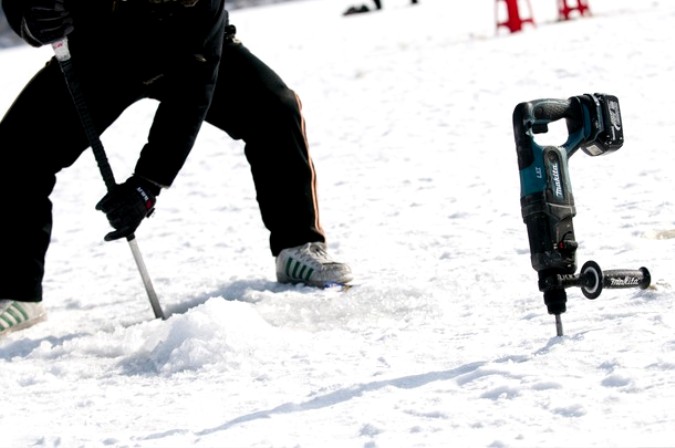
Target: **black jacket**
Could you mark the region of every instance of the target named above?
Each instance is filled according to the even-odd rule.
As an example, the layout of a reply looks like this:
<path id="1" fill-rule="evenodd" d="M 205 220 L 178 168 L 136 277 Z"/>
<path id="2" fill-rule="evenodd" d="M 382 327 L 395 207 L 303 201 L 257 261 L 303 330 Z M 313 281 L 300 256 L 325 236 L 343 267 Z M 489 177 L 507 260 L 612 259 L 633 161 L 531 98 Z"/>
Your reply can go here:
<path id="1" fill-rule="evenodd" d="M 194 143 L 209 106 L 217 78 L 227 17 L 224 0 L 199 0 L 192 6 L 185 6 L 186 0 L 66 0 L 66 6 L 73 16 L 74 30 L 68 37 L 74 67 L 86 89 L 105 89 L 113 86 L 128 86 L 141 92 L 139 96 L 156 97 L 160 102 L 146 144 L 141 153 L 135 170 L 137 174 L 164 186 L 170 186 L 183 165 Z M 0 0 L 10 25 L 19 34 L 23 16 L 24 0 Z"/>

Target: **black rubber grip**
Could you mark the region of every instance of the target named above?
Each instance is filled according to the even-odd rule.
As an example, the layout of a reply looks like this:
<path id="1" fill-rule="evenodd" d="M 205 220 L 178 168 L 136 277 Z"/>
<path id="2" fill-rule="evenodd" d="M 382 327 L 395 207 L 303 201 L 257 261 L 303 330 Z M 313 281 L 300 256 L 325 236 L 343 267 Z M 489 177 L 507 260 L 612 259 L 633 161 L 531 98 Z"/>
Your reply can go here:
<path id="1" fill-rule="evenodd" d="M 572 114 L 572 104 L 570 100 L 554 99 L 538 100 L 534 105 L 533 112 L 535 119 L 540 120 L 545 120 L 549 122 L 555 121 L 564 118 L 571 118 Z"/>
<path id="2" fill-rule="evenodd" d="M 628 270 L 620 269 L 603 271 L 603 286 L 606 288 L 629 288 L 638 287 L 641 289 L 646 289 L 650 284 L 651 280 L 651 276 L 647 268 L 643 267 L 638 270 Z"/>

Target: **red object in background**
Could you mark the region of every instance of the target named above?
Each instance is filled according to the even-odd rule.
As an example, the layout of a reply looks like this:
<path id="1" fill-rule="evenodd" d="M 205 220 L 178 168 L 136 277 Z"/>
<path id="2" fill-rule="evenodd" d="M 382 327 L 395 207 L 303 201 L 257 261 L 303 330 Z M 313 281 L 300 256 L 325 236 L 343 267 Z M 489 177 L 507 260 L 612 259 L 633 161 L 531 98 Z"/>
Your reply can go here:
<path id="1" fill-rule="evenodd" d="M 590 11 L 587 0 L 575 0 L 576 5 L 570 6 L 569 3 L 573 3 L 572 0 L 558 0 L 559 20 L 569 20 L 572 12 L 578 11 L 581 16 L 590 15 Z"/>
<path id="2" fill-rule="evenodd" d="M 529 16 L 523 17 L 520 12 L 519 7 L 519 0 L 496 0 L 495 12 L 497 29 L 498 32 L 500 27 L 507 27 L 511 33 L 517 32 L 522 30 L 524 24 L 530 24 L 535 25 L 532 15 L 532 9 L 529 0 L 525 0 L 529 12 Z M 500 1 L 505 3 L 507 18 L 501 22 L 499 19 L 499 7 Z"/>

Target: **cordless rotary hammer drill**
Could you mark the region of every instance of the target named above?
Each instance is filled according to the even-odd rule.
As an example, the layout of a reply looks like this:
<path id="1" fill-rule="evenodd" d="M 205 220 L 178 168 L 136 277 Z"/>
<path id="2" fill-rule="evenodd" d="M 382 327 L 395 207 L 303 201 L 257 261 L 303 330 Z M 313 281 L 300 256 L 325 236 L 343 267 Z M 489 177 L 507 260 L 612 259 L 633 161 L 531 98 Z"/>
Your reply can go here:
<path id="1" fill-rule="evenodd" d="M 575 274 L 577 242 L 574 235 L 573 218 L 576 214 L 569 175 L 568 160 L 579 148 L 590 156 L 610 154 L 623 146 L 623 129 L 618 99 L 614 96 L 596 93 L 576 96 L 566 99 L 541 99 L 517 104 L 513 114 L 513 123 L 520 175 L 521 192 L 520 196 L 522 216 L 528 231 L 532 267 L 538 272 L 538 284 L 549 313 L 555 315 L 557 336 L 563 335 L 560 315 L 566 311 L 566 287 L 580 286 L 585 297 L 593 300 L 599 296 L 603 288 L 620 288 L 637 287 L 644 289 L 649 286 L 651 279 L 649 271 L 643 267 L 638 270 L 618 270 L 602 271 L 596 262 L 590 261 L 583 265 L 579 274 Z M 560 146 L 539 146 L 534 139 L 535 134 L 548 133 L 548 124 L 565 118 L 568 132 L 567 140 Z"/>

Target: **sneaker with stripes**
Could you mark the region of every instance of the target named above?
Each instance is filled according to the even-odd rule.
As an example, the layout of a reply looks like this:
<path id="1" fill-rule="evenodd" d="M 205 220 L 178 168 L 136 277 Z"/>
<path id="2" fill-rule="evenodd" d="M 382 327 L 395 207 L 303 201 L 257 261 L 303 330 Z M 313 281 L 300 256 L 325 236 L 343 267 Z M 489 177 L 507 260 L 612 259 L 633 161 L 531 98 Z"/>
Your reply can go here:
<path id="1" fill-rule="evenodd" d="M 46 318 L 46 313 L 43 306 L 40 302 L 24 302 L 6 299 L 0 299 L 0 336 L 31 326 L 42 321 Z"/>
<path id="2" fill-rule="evenodd" d="M 277 280 L 281 283 L 301 283 L 322 288 L 333 285 L 345 285 L 353 279 L 350 267 L 346 264 L 332 260 L 327 253 L 325 244 L 320 242 L 311 242 L 303 245 L 282 250 L 276 260 L 276 268 Z"/>

